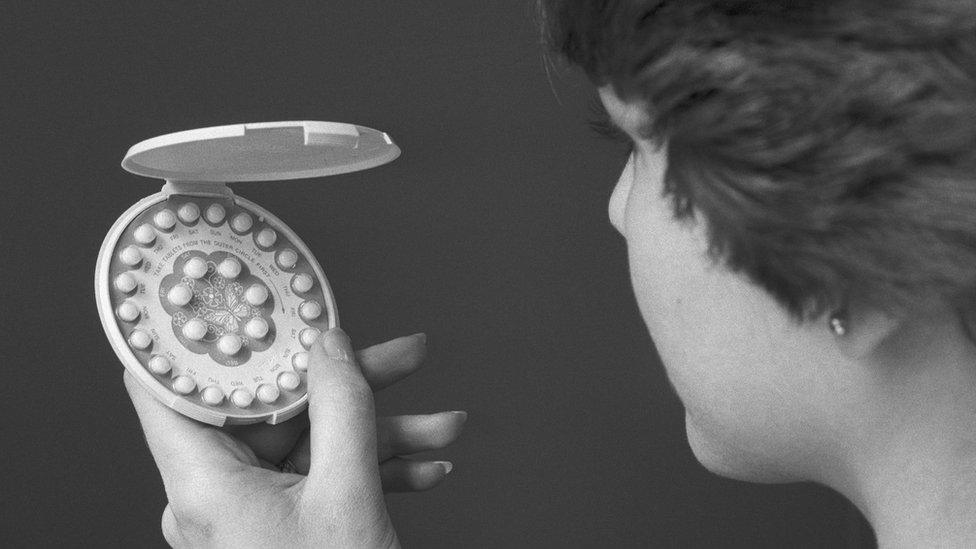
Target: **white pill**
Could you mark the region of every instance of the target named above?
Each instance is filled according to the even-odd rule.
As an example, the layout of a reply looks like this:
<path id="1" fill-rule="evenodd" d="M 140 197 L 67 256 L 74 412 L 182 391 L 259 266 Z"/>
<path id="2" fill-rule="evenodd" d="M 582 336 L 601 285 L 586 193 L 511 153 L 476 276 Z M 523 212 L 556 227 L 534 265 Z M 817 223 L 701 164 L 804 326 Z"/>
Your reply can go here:
<path id="1" fill-rule="evenodd" d="M 294 369 L 301 372 L 306 372 L 308 369 L 309 353 L 305 352 L 298 352 L 293 355 L 292 361 Z"/>
<path id="2" fill-rule="evenodd" d="M 182 330 L 183 335 L 188 339 L 195 341 L 201 340 L 206 336 L 207 330 L 207 325 L 201 320 L 195 318 L 189 320 L 183 325 Z"/>
<path id="3" fill-rule="evenodd" d="M 139 249 L 131 245 L 123 249 L 119 254 L 120 260 L 125 264 L 131 267 L 138 265 L 142 259 L 142 255 Z"/>
<path id="4" fill-rule="evenodd" d="M 277 233 L 272 229 L 268 228 L 264 228 L 259 232 L 255 238 L 258 245 L 267 248 L 273 246 L 277 239 Z"/>
<path id="5" fill-rule="evenodd" d="M 306 348 L 309 348 L 315 341 L 318 337 L 320 333 L 319 329 L 313 328 L 305 328 L 300 332 L 299 336 L 301 344 Z"/>
<path id="6" fill-rule="evenodd" d="M 254 396 L 249 391 L 242 389 L 236 389 L 231 395 L 231 400 L 234 405 L 240 408 L 246 408 L 252 404 Z"/>
<path id="7" fill-rule="evenodd" d="M 250 304 L 254 306 L 258 306 L 264 303 L 267 299 L 269 295 L 267 288 L 259 284 L 253 284 L 245 291 L 245 300 Z"/>
<path id="8" fill-rule="evenodd" d="M 256 391 L 257 398 L 262 402 L 269 404 L 275 402 L 278 398 L 280 394 L 276 386 L 265 384 L 261 384 Z"/>
<path id="9" fill-rule="evenodd" d="M 176 216 L 172 210 L 165 209 L 156 213 L 154 217 L 154 224 L 162 230 L 167 231 L 174 227 L 177 221 Z"/>
<path id="10" fill-rule="evenodd" d="M 302 303 L 299 308 L 299 314 L 303 320 L 309 321 L 317 319 L 322 313 L 322 306 L 316 301 L 309 300 Z"/>
<path id="11" fill-rule="evenodd" d="M 140 244 L 147 246 L 153 243 L 156 237 L 156 231 L 148 224 L 143 224 L 136 228 L 133 234 L 135 240 Z"/>
<path id="12" fill-rule="evenodd" d="M 231 224 L 232 229 L 239 233 L 244 233 L 250 230 L 253 225 L 253 219 L 248 213 L 240 213 L 232 219 Z"/>
<path id="13" fill-rule="evenodd" d="M 205 214 L 206 220 L 212 224 L 219 224 L 223 222 L 226 212 L 222 205 L 215 203 L 208 207 Z"/>
<path id="14" fill-rule="evenodd" d="M 287 269 L 292 269 L 297 263 L 298 259 L 298 255 L 293 249 L 284 249 L 278 255 L 277 260 L 280 267 Z"/>
<path id="15" fill-rule="evenodd" d="M 172 386 L 177 393 L 185 395 L 191 393 L 195 390 L 196 384 L 194 380 L 190 377 L 185 375 L 179 375 L 173 379 Z"/>
<path id="16" fill-rule="evenodd" d="M 164 374 L 169 372 L 171 368 L 171 362 L 165 356 L 155 355 L 148 360 L 148 367 L 151 372 L 158 374 Z"/>
<path id="17" fill-rule="evenodd" d="M 250 337 L 256 339 L 260 339 L 265 337 L 269 330 L 269 324 L 265 319 L 258 317 L 254 317 L 247 322 L 244 329 L 246 334 Z"/>
<path id="18" fill-rule="evenodd" d="M 193 293 L 190 287 L 185 284 L 177 284 L 168 291 L 167 296 L 168 301 L 173 305 L 180 307 L 187 305 L 192 299 Z"/>
<path id="19" fill-rule="evenodd" d="M 134 276 L 129 273 L 122 273 L 115 278 L 115 287 L 120 291 L 127 293 L 134 291 L 137 286 L 137 282 Z"/>
<path id="20" fill-rule="evenodd" d="M 193 257 L 186 261 L 183 266 L 183 270 L 184 274 L 192 278 L 197 279 L 201 278 L 206 275 L 208 269 L 207 264 L 202 258 L 197 256 L 198 257 Z"/>
<path id="21" fill-rule="evenodd" d="M 201 398 L 207 405 L 215 406 L 219 405 L 224 399 L 224 393 L 218 386 L 208 386 L 201 391 Z"/>
<path id="22" fill-rule="evenodd" d="M 188 224 L 194 223 L 199 219 L 200 213 L 199 207 L 194 203 L 185 203 L 179 208 L 178 213 L 179 218 L 183 223 Z"/>
<path id="23" fill-rule="evenodd" d="M 217 268 L 218 273 L 225 278 L 232 279 L 237 277 L 241 272 L 242 267 L 240 262 L 233 258 L 229 257 L 220 262 Z"/>
<path id="24" fill-rule="evenodd" d="M 293 372 L 283 372 L 278 377 L 277 382 L 280 388 L 287 391 L 292 391 L 299 387 L 301 380 L 297 374 Z"/>
<path id="25" fill-rule="evenodd" d="M 144 350 L 148 349 L 152 343 L 152 338 L 148 333 L 142 330 L 135 330 L 130 334 L 129 341 L 130 345 L 137 349 Z"/>
<path id="26" fill-rule="evenodd" d="M 226 355 L 234 355 L 239 352 L 243 344 L 242 338 L 235 334 L 227 334 L 220 337 L 218 344 L 218 349 Z"/>
<path id="27" fill-rule="evenodd" d="M 305 293 L 311 290 L 314 285 L 314 281 L 313 277 L 306 273 L 301 273 L 294 276 L 291 283 L 292 287 L 296 292 Z"/>
<path id="28" fill-rule="evenodd" d="M 125 322 L 132 322 L 139 318 L 140 312 L 136 305 L 128 301 L 126 301 L 119 305 L 116 311 L 118 317 Z"/>

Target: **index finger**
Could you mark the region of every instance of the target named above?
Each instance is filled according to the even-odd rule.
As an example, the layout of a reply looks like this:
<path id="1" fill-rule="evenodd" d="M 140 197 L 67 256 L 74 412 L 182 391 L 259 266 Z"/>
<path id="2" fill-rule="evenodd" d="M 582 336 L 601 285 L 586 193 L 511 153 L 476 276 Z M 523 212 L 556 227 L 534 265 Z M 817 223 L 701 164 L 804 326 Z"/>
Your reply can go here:
<path id="1" fill-rule="evenodd" d="M 362 373 L 373 390 L 377 391 L 406 377 L 421 367 L 426 355 L 426 334 L 420 333 L 409 336 L 401 337 L 354 352 L 361 369 Z"/>

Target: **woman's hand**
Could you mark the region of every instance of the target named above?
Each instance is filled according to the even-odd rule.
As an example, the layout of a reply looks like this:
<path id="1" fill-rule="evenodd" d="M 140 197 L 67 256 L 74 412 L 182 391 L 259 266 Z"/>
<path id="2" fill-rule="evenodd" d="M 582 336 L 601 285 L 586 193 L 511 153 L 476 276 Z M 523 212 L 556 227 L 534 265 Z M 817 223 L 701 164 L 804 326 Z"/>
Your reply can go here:
<path id="1" fill-rule="evenodd" d="M 125 381 L 163 480 L 169 503 L 162 515 L 162 529 L 167 541 L 174 546 L 292 546 L 391 547 L 400 546 L 383 499 L 383 489 L 400 491 L 421 490 L 437 485 L 452 468 L 448 462 L 406 460 L 400 456 L 445 446 L 457 438 L 466 417 L 463 411 L 376 419 L 371 392 L 401 379 L 419 368 L 426 351 L 423 336 L 403 337 L 353 354 L 349 338 L 338 328 L 321 336 L 311 348 L 308 377 L 309 405 L 307 419 L 295 418 L 278 426 L 260 425 L 239 427 L 228 432 L 187 419 L 154 399 L 127 373 Z M 286 460 L 298 473 L 283 473 L 271 465 Z"/>

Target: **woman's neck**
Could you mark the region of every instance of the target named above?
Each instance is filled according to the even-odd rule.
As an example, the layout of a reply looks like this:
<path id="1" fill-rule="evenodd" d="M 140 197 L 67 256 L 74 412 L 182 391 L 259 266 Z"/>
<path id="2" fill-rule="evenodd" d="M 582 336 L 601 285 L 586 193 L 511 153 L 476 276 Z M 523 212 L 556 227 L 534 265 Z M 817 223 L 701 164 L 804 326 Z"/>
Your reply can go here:
<path id="1" fill-rule="evenodd" d="M 868 414 L 871 418 L 850 442 L 844 478 L 834 478 L 829 484 L 853 501 L 873 525 L 880 548 L 913 547 L 976 547 L 976 348 L 971 341 L 936 331 L 914 346 L 914 350 L 887 361 L 877 372 L 877 402 L 882 404 Z"/>

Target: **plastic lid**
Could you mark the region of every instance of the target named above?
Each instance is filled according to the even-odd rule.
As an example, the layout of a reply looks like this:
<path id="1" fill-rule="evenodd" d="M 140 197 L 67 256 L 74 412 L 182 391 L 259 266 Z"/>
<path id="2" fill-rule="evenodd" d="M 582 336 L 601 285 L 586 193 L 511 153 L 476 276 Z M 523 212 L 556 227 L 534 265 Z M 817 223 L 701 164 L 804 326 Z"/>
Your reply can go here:
<path id="1" fill-rule="evenodd" d="M 218 182 L 279 180 L 325 176 L 367 169 L 390 162 L 400 155 L 400 150 L 384 132 L 351 124 L 316 121 L 286 121 L 220 126 L 197 129 L 168 134 L 143 141 L 131 147 L 122 162 L 122 167 L 135 174 L 175 181 L 203 181 Z"/>

